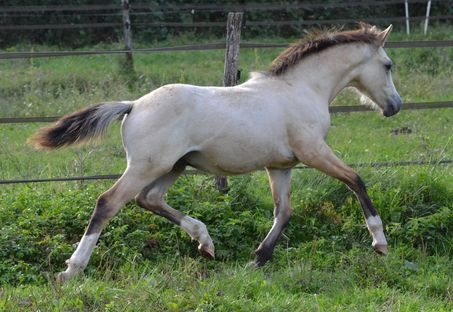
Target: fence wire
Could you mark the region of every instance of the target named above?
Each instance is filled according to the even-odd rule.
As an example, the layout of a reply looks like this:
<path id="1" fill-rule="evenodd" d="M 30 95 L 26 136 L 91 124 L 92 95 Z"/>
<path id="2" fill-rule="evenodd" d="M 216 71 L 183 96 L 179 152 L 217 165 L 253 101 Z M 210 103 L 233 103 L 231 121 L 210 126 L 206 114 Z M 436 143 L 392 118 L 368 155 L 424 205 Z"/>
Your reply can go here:
<path id="1" fill-rule="evenodd" d="M 199 11 L 204 12 L 257 11 L 289 10 L 286 3 L 282 4 L 262 3 L 230 4 L 211 4 L 207 3 L 203 4 L 162 4 L 156 5 L 144 3 L 132 3 L 130 9 L 139 10 L 150 10 L 160 12 L 174 12 L 178 13 Z M 102 11 L 119 10 L 122 8 L 120 4 L 103 4 L 99 5 L 96 4 L 92 5 L 52 5 L 6 6 L 0 7 L 0 13 L 16 13 L 20 12 L 29 13 L 57 12 L 68 11 L 76 12 L 81 11 Z M 399 4 L 404 4 L 403 0 L 387 0 L 385 1 L 350 1 L 342 3 L 293 3 L 289 6 L 291 10 L 309 8 L 337 8 L 365 6 L 365 7 L 374 6 L 381 6 Z M 426 3 L 426 0 L 411 0 L 410 4 L 419 3 Z M 447 3 L 450 1 L 440 0 L 434 0 L 435 3 Z"/>
<path id="2" fill-rule="evenodd" d="M 130 50 L 120 49 L 122 50 L 67 51 L 53 51 L 31 52 L 0 52 L 0 59 L 24 59 L 50 57 L 83 56 L 106 55 L 130 53 Z M 225 49 L 225 43 L 211 43 L 209 44 L 189 45 L 170 47 L 142 48 L 132 50 L 133 53 L 151 53 L 174 52 L 200 51 L 219 50 Z M 386 48 L 446 48 L 453 47 L 453 40 L 432 40 L 428 41 L 408 41 L 390 42 L 386 43 Z M 248 43 L 240 43 L 240 49 L 258 49 L 281 48 L 285 48 L 289 46 L 288 44 L 270 44 Z"/>
<path id="3" fill-rule="evenodd" d="M 51 122 L 55 122 L 63 116 L 52 116 L 50 117 L 6 117 L 0 118 L 0 124 L 32 123 Z M 408 103 L 403 103 L 403 109 L 406 110 L 433 109 L 449 108 L 453 108 L 453 101 L 447 101 L 443 102 L 430 102 Z M 330 113 L 344 113 L 365 112 L 374 111 L 370 108 L 365 106 L 347 105 L 343 106 L 333 106 L 329 107 Z"/>
<path id="4" fill-rule="evenodd" d="M 109 174 L 105 175 L 82 176 L 76 177 L 60 177 L 54 178 L 32 179 L 0 180 L 0 185 L 13 184 L 40 183 L 51 182 L 65 182 L 78 181 L 101 180 L 114 180 L 118 179 L 122 175 L 118 174 Z M 353 168 L 375 168 L 388 167 L 411 166 L 443 165 L 451 165 L 453 162 L 453 160 L 438 160 L 434 161 L 412 161 L 390 162 L 362 163 L 352 164 L 348 165 Z M 184 175 L 211 175 L 205 172 L 193 169 L 184 171 Z M 310 167 L 304 166 L 297 166 L 292 169 L 300 170 L 311 169 L 315 169 Z"/>
<path id="5" fill-rule="evenodd" d="M 19 25 L 0 25 L 0 31 L 19 30 L 43 30 L 66 29 L 100 28 L 112 28 L 124 26 L 122 22 L 101 22 L 99 23 L 79 23 L 57 24 L 41 24 Z M 282 26 L 305 26 L 318 25 L 345 24 L 356 23 L 358 19 L 331 19 L 329 20 L 298 20 L 276 21 L 249 21 L 245 23 L 245 27 L 250 26 L 271 26 L 275 27 Z M 225 27 L 225 23 L 223 21 L 215 22 L 177 22 L 160 21 L 156 22 L 136 22 L 132 23 L 131 27 L 178 27 L 182 28 L 219 27 Z M 366 22 L 401 22 L 406 21 L 406 17 L 374 17 L 372 18 L 362 19 Z M 428 18 L 432 21 L 439 20 L 449 20 L 453 19 L 453 15 L 435 15 Z M 424 21 L 427 16 L 411 16 L 410 21 Z"/>

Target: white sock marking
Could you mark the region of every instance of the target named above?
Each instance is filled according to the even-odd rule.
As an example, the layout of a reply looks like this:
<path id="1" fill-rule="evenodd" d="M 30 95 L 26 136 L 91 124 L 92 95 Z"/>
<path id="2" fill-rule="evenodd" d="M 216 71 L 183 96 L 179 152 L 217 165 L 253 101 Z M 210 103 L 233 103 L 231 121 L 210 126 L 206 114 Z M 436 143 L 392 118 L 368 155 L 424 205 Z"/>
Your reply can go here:
<path id="1" fill-rule="evenodd" d="M 192 238 L 197 240 L 201 244 L 213 245 L 212 240 L 210 236 L 204 223 L 198 220 L 188 216 L 186 216 L 181 219 L 180 225 Z"/>
<path id="2" fill-rule="evenodd" d="M 387 243 L 383 230 L 383 225 L 381 220 L 379 216 L 378 215 L 376 216 L 372 216 L 366 219 L 366 222 L 369 230 L 373 238 L 373 241 L 372 245 L 374 246 L 378 244 L 379 245 L 387 245 Z"/>
<path id="3" fill-rule="evenodd" d="M 87 265 L 93 250 L 100 235 L 100 233 L 96 233 L 88 235 L 84 235 L 81 240 L 76 249 L 76 250 L 68 261 L 68 271 L 75 270 L 83 270 Z"/>

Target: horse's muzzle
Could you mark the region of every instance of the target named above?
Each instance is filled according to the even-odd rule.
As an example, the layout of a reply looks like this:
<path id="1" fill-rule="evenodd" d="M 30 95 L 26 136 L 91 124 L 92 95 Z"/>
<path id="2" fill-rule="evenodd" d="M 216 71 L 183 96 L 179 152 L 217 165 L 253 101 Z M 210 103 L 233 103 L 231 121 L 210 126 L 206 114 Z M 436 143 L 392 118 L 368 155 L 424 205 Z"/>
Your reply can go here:
<path id="1" fill-rule="evenodd" d="M 402 101 L 400 97 L 399 96 L 395 96 L 388 100 L 385 110 L 383 110 L 383 114 L 385 117 L 389 117 L 394 115 L 397 113 L 398 113 L 402 106 Z"/>

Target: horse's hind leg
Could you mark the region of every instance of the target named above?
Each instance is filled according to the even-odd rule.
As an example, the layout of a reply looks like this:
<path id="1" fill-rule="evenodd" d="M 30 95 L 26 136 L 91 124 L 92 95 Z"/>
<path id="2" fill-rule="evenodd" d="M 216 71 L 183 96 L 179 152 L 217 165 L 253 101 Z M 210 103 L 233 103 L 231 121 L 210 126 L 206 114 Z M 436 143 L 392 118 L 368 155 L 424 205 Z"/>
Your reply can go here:
<path id="1" fill-rule="evenodd" d="M 277 241 L 281 234 L 281 233 L 288 223 L 291 215 L 290 191 L 291 169 L 283 170 L 273 170 L 267 169 L 268 176 L 274 203 L 274 222 L 271 229 L 256 251 L 255 266 L 263 266 L 271 257 Z"/>
<path id="2" fill-rule="evenodd" d="M 88 226 L 76 250 L 67 262 L 68 266 L 66 271 L 60 273 L 58 276 L 58 282 L 64 282 L 70 279 L 84 270 L 88 263 L 94 248 L 102 231 L 112 217 L 113 218 L 126 203 L 133 199 L 138 192 L 152 180 L 162 175 L 170 169 L 158 168 L 149 171 L 136 169 L 132 170 L 128 168 L 114 186 L 98 198 L 95 209 Z"/>
<path id="3" fill-rule="evenodd" d="M 369 197 L 364 183 L 358 174 L 348 166 L 344 164 L 341 160 L 337 158 L 324 141 L 311 144 L 309 153 L 304 153 L 302 148 L 300 151 L 296 151 L 296 155 L 300 161 L 307 165 L 322 171 L 328 175 L 338 179 L 345 183 L 356 195 L 360 203 L 367 225 L 369 231 L 373 239 L 372 245 L 375 251 L 382 255 L 386 255 L 388 251 L 387 242 L 383 230 L 383 225 L 381 220 Z"/>
<path id="4" fill-rule="evenodd" d="M 185 215 L 179 211 L 173 208 L 166 203 L 163 198 L 169 188 L 178 178 L 184 170 L 186 164 L 179 162 L 174 166 L 172 171 L 166 174 L 144 188 L 136 197 L 136 202 L 139 206 L 148 210 L 158 215 L 166 218 L 172 222 L 178 225 L 188 233 L 191 237 L 199 242 L 198 249 L 203 256 L 210 259 L 214 259 L 214 246 L 211 238 L 204 223 L 198 220 Z"/>

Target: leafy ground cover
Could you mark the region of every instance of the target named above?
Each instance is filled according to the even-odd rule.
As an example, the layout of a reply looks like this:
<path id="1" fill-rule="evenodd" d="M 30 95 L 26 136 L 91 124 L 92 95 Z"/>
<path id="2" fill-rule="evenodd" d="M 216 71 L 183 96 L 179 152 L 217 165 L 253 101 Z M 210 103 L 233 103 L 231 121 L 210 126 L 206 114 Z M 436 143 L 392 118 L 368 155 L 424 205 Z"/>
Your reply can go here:
<path id="1" fill-rule="evenodd" d="M 49 310 L 130 311 L 365 311 L 451 311 L 453 302 L 453 173 L 450 166 L 429 165 L 396 167 L 356 168 L 369 187 L 369 193 L 385 224 L 390 246 L 390 255 L 382 259 L 372 252 L 370 239 L 358 203 L 345 186 L 313 170 L 294 170 L 292 188 L 293 217 L 276 250 L 273 261 L 260 271 L 248 266 L 252 253 L 272 225 L 272 203 L 265 174 L 261 172 L 230 179 L 231 190 L 223 196 L 214 189 L 212 176 L 185 176 L 178 181 L 168 194 L 169 203 L 184 212 L 205 222 L 216 244 L 216 261 L 206 261 L 197 254 L 196 245 L 177 227 L 129 203 L 105 230 L 84 276 L 62 288 L 54 283 L 55 274 L 64 268 L 89 219 L 97 196 L 111 185 L 112 181 L 50 183 L 0 186 L 0 310 L 11 311 Z M 136 98 L 163 84 L 177 82 L 207 85 L 222 83 L 223 51 L 136 55 L 134 74 L 122 72 L 121 57 L 78 57 L 0 62 L 0 103 L 1 117 L 11 116 L 60 115 L 100 101 Z M 329 143 L 341 158 L 351 164 L 368 164 L 376 162 L 449 160 L 453 157 L 451 124 L 453 113 L 451 109 L 403 112 L 387 120 L 374 113 L 333 114 Z M 118 125 L 113 126 L 103 143 L 49 153 L 37 153 L 25 144 L 26 138 L 43 124 L 0 125 L 0 179 L 61 177 L 121 172 L 125 166 Z M 395 63 L 395 81 L 404 101 L 452 100 L 451 78 L 453 50 L 449 49 L 398 49 L 388 51 Z M 280 49 L 265 50 L 245 50 L 240 53 L 243 78 L 252 70 L 265 70 Z M 345 92 L 334 105 L 358 103 L 357 97 L 351 92 Z M 440 29 L 432 39 L 450 39 L 451 29 Z M 183 44 L 187 38 L 179 38 L 167 45 Z M 394 39 L 404 39 L 403 34 L 395 34 Z M 281 38 L 266 41 L 285 42 Z"/>

